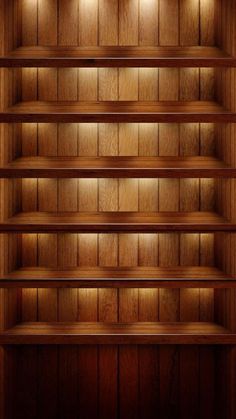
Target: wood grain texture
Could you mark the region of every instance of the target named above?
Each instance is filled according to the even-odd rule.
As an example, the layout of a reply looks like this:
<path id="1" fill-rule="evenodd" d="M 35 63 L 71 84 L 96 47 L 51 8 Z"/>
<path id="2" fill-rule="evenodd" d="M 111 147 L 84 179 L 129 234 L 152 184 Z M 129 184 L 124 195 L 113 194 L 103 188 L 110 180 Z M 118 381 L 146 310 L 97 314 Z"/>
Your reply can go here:
<path id="1" fill-rule="evenodd" d="M 1 182 L 1 197 L 5 199 L 1 209 L 1 222 L 15 216 L 15 234 L 5 234 L 1 239 L 1 285 L 12 289 L 1 291 L 1 325 L 11 329 L 1 333 L 0 366 L 4 366 L 1 384 L 6 419 L 24 417 L 116 418 L 167 419 L 175 417 L 213 419 L 216 415 L 232 419 L 235 415 L 235 290 L 235 180 L 223 178 L 235 176 L 235 128 L 233 123 L 235 118 L 235 70 L 227 68 L 214 70 L 214 66 L 235 66 L 235 48 L 235 6 L 232 0 L 219 1 L 153 0 L 147 1 L 56 0 L 31 2 L 23 0 L 18 4 L 8 1 L 4 44 L 1 49 L 9 51 L 0 64 L 32 67 L 2 72 L 2 111 L 16 104 L 7 117 L 12 122 L 17 115 L 19 123 L 1 127 L 1 175 L 13 178 Z M 142 212 L 155 217 L 161 211 L 171 219 L 183 211 L 185 217 L 158 234 L 153 222 L 148 233 L 137 234 L 140 224 L 132 231 L 113 231 L 114 217 L 125 217 L 128 224 Z M 94 212 L 107 221 L 107 234 L 98 232 L 98 227 L 86 235 L 68 230 L 68 221 L 76 222 L 74 217 L 84 212 L 85 217 Z M 65 217 L 64 231 L 44 233 L 21 234 L 20 229 L 37 213 L 50 211 L 43 218 L 43 228 L 48 228 L 61 216 Z M 171 117 L 173 102 L 160 112 L 146 115 L 142 102 L 177 101 L 173 106 L 184 106 Z M 96 116 L 78 113 L 77 100 L 83 107 L 95 100 Z M 38 100 L 62 102 L 57 109 L 53 105 L 46 112 L 38 111 Z M 114 101 L 125 108 L 112 115 L 113 104 L 106 101 Z M 200 102 L 217 100 L 224 108 L 212 103 L 206 108 Z M 191 231 L 185 234 L 186 220 L 191 222 Z M 129 101 L 135 101 L 135 113 L 129 107 Z M 34 101 L 26 111 L 23 102 Z M 21 344 L 10 348 L 5 343 Z M 28 175 L 31 179 L 14 179 Z M 205 343 L 222 346 L 217 349 Z M 44 343 L 37 348 L 33 343 Z M 24 120 L 33 124 L 20 124 Z"/>

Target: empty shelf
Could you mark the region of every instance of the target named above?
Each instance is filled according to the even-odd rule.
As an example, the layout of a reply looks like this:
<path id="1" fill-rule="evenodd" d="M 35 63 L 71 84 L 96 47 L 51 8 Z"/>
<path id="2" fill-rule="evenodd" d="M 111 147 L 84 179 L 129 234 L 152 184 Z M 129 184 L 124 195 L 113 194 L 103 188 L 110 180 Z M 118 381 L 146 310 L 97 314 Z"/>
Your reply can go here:
<path id="1" fill-rule="evenodd" d="M 236 114 L 224 108 L 216 102 L 208 101 L 188 101 L 137 102 L 124 101 L 114 102 L 51 102 L 44 102 L 36 101 L 34 102 L 20 102 L 0 113 L 0 122 L 84 122 L 187 122 L 236 122 Z"/>
<path id="2" fill-rule="evenodd" d="M 223 162 L 216 158 L 199 156 L 183 157 L 118 157 L 76 157 L 23 157 L 15 160 L 4 167 L 0 168 L 0 177 L 40 177 L 73 178 L 82 177 L 86 178 L 101 177 L 184 177 L 227 177 L 232 177 L 236 176 L 236 168 L 231 168 Z"/>
<path id="3" fill-rule="evenodd" d="M 217 288 L 236 287 L 236 279 L 214 267 L 200 266 L 177 266 L 175 267 L 121 267 L 109 268 L 105 267 L 87 268 L 73 268 L 65 270 L 61 270 L 49 268 L 37 267 L 21 268 L 6 275 L 0 279 L 0 286 L 3 287 L 49 288 L 56 287 L 113 287 L 170 287 L 174 288 L 185 287 L 207 288 L 212 287 Z"/>
<path id="4" fill-rule="evenodd" d="M 212 323 L 199 322 L 179 323 L 149 323 L 139 322 L 137 323 L 70 323 L 26 323 L 18 324 L 10 329 L 0 334 L 0 344 L 236 344 L 236 335 L 230 333 L 230 331 L 219 325 Z"/>
<path id="5" fill-rule="evenodd" d="M 223 217 L 216 213 L 208 212 L 160 212 L 156 213 L 124 212 L 106 212 L 84 213 L 69 212 L 65 213 L 35 212 L 23 212 L 15 215 L 0 224 L 0 231 L 5 232 L 79 232 L 113 232 L 117 231 L 142 232 L 175 231 L 236 231 L 236 224 L 231 223 Z"/>
<path id="6" fill-rule="evenodd" d="M 38 46 L 34 47 L 21 47 L 11 52 L 8 56 L 0 58 L 0 66 L 5 67 L 11 66 L 18 67 L 157 67 L 167 67 L 171 66 L 180 67 L 205 67 L 228 66 L 232 67 L 236 65 L 236 60 L 218 48 L 214 47 L 193 46 L 189 47 L 137 47 L 133 46 L 127 47 L 118 46 L 96 47 L 43 47 Z"/>

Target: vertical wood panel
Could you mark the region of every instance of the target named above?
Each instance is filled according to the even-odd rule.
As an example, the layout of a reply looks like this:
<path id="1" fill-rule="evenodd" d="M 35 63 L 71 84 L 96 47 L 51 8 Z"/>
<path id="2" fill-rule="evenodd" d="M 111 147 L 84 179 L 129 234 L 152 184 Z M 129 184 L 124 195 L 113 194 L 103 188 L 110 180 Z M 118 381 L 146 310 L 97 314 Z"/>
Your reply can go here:
<path id="1" fill-rule="evenodd" d="M 178 6 L 178 2 L 174 0 L 160 0 L 159 29 L 159 37 L 161 46 L 165 46 L 172 45 L 170 46 L 178 45 L 179 41 L 179 29 L 178 31 L 179 26 L 178 22 L 179 16 Z"/>
<path id="2" fill-rule="evenodd" d="M 180 0 L 180 45 L 187 46 L 199 45 L 199 0 Z"/>
<path id="3" fill-rule="evenodd" d="M 123 123 L 119 124 L 119 155 L 122 156 L 134 156 L 138 155 L 138 125 L 136 124 Z"/>
<path id="4" fill-rule="evenodd" d="M 38 411 L 37 413 L 39 418 L 52 419 L 58 418 L 59 411 L 58 410 L 58 385 L 57 387 L 58 379 L 58 354 L 57 347 L 51 346 L 43 345 L 38 348 L 38 367 L 40 372 L 41 372 L 38 376 L 38 397 L 40 401 L 38 405 Z M 48 367 L 50 364 L 50 368 Z"/>
<path id="5" fill-rule="evenodd" d="M 58 40 L 58 45 L 66 46 L 70 46 L 74 45 L 77 46 L 78 34 L 78 30 L 77 26 L 78 20 L 78 0 L 70 0 L 68 3 L 68 0 L 58 0 L 59 12 L 59 17 Z"/>
<path id="6" fill-rule="evenodd" d="M 142 46 L 158 45 L 159 41 L 158 24 L 158 15 L 159 11 L 158 4 L 159 2 L 155 0 L 149 0 L 148 6 L 146 0 L 140 0 L 139 5 L 139 45 Z"/>
<path id="7" fill-rule="evenodd" d="M 119 1 L 117 0 L 100 0 L 99 3 L 99 45 L 103 46 L 112 45 L 117 45 L 118 43 L 119 31 L 118 33 L 119 27 L 119 17 L 118 13 Z"/>
<path id="8" fill-rule="evenodd" d="M 98 0 L 79 0 L 79 46 L 96 46 L 98 43 Z"/>
<path id="9" fill-rule="evenodd" d="M 122 101 L 137 101 L 138 99 L 138 69 L 134 68 L 120 68 L 119 71 L 119 100 Z"/>
<path id="10" fill-rule="evenodd" d="M 98 100 L 97 75 L 97 71 L 99 71 L 95 68 L 88 68 L 90 69 L 85 68 L 81 68 L 77 71 L 79 72 L 78 91 L 78 99 L 81 101 L 94 101 Z"/>
<path id="11" fill-rule="evenodd" d="M 38 26 L 38 10 L 37 1 L 23 0 L 21 2 L 21 8 L 22 30 L 22 46 L 33 46 L 37 45 L 38 29 L 37 24 Z"/>
<path id="12" fill-rule="evenodd" d="M 38 41 L 39 45 L 46 46 L 53 46 L 57 45 L 57 17 L 58 19 L 57 12 L 57 0 L 38 0 Z"/>
<path id="13" fill-rule="evenodd" d="M 58 69 L 58 100 L 61 101 L 77 101 L 78 99 L 77 89 L 79 88 L 77 86 L 78 82 L 78 74 L 77 69 L 72 68 L 68 68 L 64 69 L 60 68 L 62 69 Z"/>
<path id="14" fill-rule="evenodd" d="M 119 45 L 138 45 L 138 0 L 129 0 L 128 2 L 125 0 L 120 0 L 119 3 Z"/>
<path id="15" fill-rule="evenodd" d="M 201 40 L 201 45 L 209 46 L 210 45 L 214 45 L 215 37 L 215 18 L 214 7 L 215 3 L 214 0 L 209 0 L 207 1 L 200 1 L 201 26 L 201 35 L 200 42 Z"/>
<path id="16" fill-rule="evenodd" d="M 71 346 L 61 346 L 59 349 L 58 359 L 59 363 L 58 391 L 59 409 L 61 417 L 68 417 L 71 419 L 76 419 L 78 416 L 78 388 L 79 372 L 77 362 L 78 359 L 77 354 L 77 346 L 69 345 Z"/>
<path id="17" fill-rule="evenodd" d="M 79 156 L 96 156 L 97 154 L 97 135 L 98 127 L 96 123 L 91 124 L 87 124 L 83 123 L 78 125 L 78 150 Z"/>

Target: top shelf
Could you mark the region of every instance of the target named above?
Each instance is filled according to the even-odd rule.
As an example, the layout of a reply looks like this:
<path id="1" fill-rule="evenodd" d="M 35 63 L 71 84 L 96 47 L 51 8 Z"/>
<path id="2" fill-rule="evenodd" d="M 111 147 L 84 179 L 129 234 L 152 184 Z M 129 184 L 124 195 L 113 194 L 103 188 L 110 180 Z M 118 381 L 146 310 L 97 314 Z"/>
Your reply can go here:
<path id="1" fill-rule="evenodd" d="M 236 67 L 236 57 L 232 57 L 216 47 L 192 46 L 188 47 L 127 47 L 112 46 L 104 47 L 41 47 L 21 47 L 13 51 L 4 57 L 0 57 L 0 67 Z"/>

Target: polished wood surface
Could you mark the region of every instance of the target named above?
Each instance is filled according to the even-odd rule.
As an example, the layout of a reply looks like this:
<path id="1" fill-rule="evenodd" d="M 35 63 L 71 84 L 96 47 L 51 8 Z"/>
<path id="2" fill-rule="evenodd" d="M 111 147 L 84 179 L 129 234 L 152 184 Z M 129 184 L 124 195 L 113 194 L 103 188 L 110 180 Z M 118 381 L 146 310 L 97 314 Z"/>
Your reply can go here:
<path id="1" fill-rule="evenodd" d="M 99 344 L 150 344 L 226 344 L 235 344 L 236 340 L 236 335 L 230 333 L 230 331 L 219 325 L 212 323 L 197 322 L 179 323 L 168 323 L 140 322 L 136 323 L 132 322 L 127 324 L 121 323 L 92 323 L 88 322 L 74 323 L 44 323 L 41 322 L 37 323 L 22 323 L 0 334 L 0 344 L 90 344 L 94 345 Z"/>
<path id="2" fill-rule="evenodd" d="M 96 157 L 92 158 L 84 157 L 79 157 L 75 158 L 71 157 L 24 157 L 16 159 L 4 167 L 0 167 L 0 175 L 3 177 L 18 177 L 33 178 L 37 177 L 46 178 L 80 178 L 90 178 L 97 177 L 106 178 L 123 177 L 134 178 L 145 177 L 149 178 L 162 177 L 166 178 L 171 177 L 195 177 L 199 178 L 226 177 L 236 177 L 236 168 L 231 167 L 217 158 L 201 156 L 179 157 L 126 157 L 116 156 L 118 157 Z"/>
<path id="3" fill-rule="evenodd" d="M 236 59 L 226 53 L 218 48 L 206 46 L 176 47 L 140 47 L 134 46 L 130 47 L 124 46 L 78 47 L 66 47 L 61 46 L 55 47 L 44 47 L 37 46 L 33 47 L 22 47 L 18 48 L 5 57 L 0 57 L 0 65 L 3 67 L 82 67 L 144 67 L 220 67 L 231 67 L 236 66 Z"/>
<path id="4" fill-rule="evenodd" d="M 162 101 L 162 102 L 98 102 L 38 102 L 25 102 L 19 103 L 5 110 L 0 116 L 0 122 L 121 122 L 217 122 L 236 122 L 236 114 L 224 108 L 219 103 L 205 101 L 189 102 Z"/>
<path id="5" fill-rule="evenodd" d="M 202 266 L 187 266 L 165 267 L 119 267 L 113 268 L 105 267 L 83 268 L 58 270 L 58 269 L 38 267 L 34 267 L 22 268 L 0 277 L 0 286 L 5 288 L 14 287 L 37 288 L 79 287 L 94 288 L 110 287 L 117 288 L 127 287 L 142 288 L 140 287 L 149 288 L 159 287 L 182 288 L 186 287 L 193 288 L 219 288 L 236 287 L 236 279 L 233 275 L 229 275 L 214 267 Z"/>
<path id="6" fill-rule="evenodd" d="M 75 213 L 66 213 L 34 212 L 28 213 L 27 212 L 17 214 L 0 224 L 0 232 L 7 232 L 63 232 L 113 232 L 117 231 L 124 232 L 142 232 L 175 231 L 206 231 L 232 231 L 236 230 L 236 224 L 229 221 L 216 213 L 208 212 L 161 212 L 157 213 L 125 212 Z"/>

